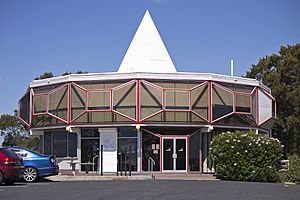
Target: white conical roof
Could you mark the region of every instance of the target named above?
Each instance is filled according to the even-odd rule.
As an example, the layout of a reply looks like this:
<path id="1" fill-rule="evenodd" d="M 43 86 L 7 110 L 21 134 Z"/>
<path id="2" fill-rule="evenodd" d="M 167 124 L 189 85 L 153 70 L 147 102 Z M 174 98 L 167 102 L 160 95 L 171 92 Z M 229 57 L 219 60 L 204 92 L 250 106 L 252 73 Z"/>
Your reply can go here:
<path id="1" fill-rule="evenodd" d="M 148 72 L 169 73 L 176 72 L 176 69 L 169 54 L 151 17 L 147 10 L 140 24 L 130 45 L 128 49 L 118 70 L 118 72 L 124 73 L 129 72 Z"/>

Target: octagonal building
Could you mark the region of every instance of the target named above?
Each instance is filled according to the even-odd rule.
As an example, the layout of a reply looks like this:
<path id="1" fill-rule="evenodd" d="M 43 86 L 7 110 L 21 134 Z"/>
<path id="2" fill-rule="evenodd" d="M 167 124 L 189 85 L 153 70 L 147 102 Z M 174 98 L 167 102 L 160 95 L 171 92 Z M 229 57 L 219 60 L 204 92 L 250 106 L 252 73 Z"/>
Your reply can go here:
<path id="1" fill-rule="evenodd" d="M 271 128 L 276 117 L 276 104 L 269 88 L 254 79 L 206 73 L 193 73 L 177 72 L 175 67 L 148 11 L 147 11 L 129 47 L 117 72 L 103 73 L 74 74 L 46 79 L 31 82 L 26 93 L 19 99 L 19 121 L 31 130 L 31 136 L 40 138 L 40 151 L 45 154 L 56 155 L 59 162 L 60 169 L 70 169 L 69 162 L 76 159 L 78 163 L 93 163 L 89 165 L 76 165 L 78 171 L 100 171 L 101 161 L 104 172 L 116 172 L 121 169 L 138 173 L 146 173 L 150 171 L 165 172 L 192 172 L 209 173 L 213 171 L 208 159 L 210 142 L 215 135 L 225 131 L 243 130 L 247 131 L 252 130 L 259 134 L 271 135 Z M 101 146 L 103 150 L 103 156 L 101 157 Z"/>

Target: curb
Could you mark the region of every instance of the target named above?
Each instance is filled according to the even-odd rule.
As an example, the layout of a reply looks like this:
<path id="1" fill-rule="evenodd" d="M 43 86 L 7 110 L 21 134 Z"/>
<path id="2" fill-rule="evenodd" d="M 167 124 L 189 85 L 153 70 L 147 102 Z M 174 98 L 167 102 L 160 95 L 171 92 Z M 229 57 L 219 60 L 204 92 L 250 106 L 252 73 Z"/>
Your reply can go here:
<path id="1" fill-rule="evenodd" d="M 51 181 L 57 182 L 64 181 L 103 181 L 122 180 L 153 180 L 151 176 L 71 176 L 63 175 L 60 175 L 56 176 L 52 176 L 45 178 Z"/>

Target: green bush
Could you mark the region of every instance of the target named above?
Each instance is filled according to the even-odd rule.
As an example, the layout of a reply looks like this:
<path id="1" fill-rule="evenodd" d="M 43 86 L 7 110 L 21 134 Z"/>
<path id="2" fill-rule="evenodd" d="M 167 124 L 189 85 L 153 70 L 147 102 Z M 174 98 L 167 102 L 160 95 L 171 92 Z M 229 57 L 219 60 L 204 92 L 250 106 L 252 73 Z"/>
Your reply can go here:
<path id="1" fill-rule="evenodd" d="M 283 182 L 287 182 L 300 183 L 300 157 L 296 155 L 291 155 L 293 156 L 288 156 L 289 164 L 289 170 L 286 172 L 282 172 L 281 175 L 281 181 Z"/>
<path id="2" fill-rule="evenodd" d="M 277 182 L 279 179 L 278 171 L 280 167 L 279 161 L 282 155 L 282 148 L 278 139 L 271 138 L 256 134 L 253 132 L 246 133 L 241 131 L 237 131 L 233 132 L 228 132 L 215 136 L 212 142 L 210 152 L 210 158 L 213 164 L 217 178 L 224 180 L 247 181 L 273 182 Z"/>

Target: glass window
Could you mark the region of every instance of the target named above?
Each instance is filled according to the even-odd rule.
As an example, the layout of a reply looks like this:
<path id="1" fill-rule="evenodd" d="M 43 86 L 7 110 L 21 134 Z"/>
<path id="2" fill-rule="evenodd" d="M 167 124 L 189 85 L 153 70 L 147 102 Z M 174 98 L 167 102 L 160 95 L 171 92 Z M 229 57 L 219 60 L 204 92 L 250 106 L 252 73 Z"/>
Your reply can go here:
<path id="1" fill-rule="evenodd" d="M 117 89 L 113 91 L 113 109 L 125 115 L 134 119 L 136 118 L 136 83 L 133 83 Z"/>
<path id="2" fill-rule="evenodd" d="M 47 155 L 54 155 L 58 157 L 76 157 L 77 155 L 77 133 L 70 133 L 63 130 L 57 130 L 59 131 L 45 132 L 44 135 L 44 154 Z"/>
<path id="3" fill-rule="evenodd" d="M 251 99 L 251 95 L 239 94 L 235 94 L 236 108 L 236 112 L 247 113 L 251 113 L 251 108 L 250 103 Z"/>
<path id="4" fill-rule="evenodd" d="M 47 155 L 52 155 L 52 133 L 47 133 L 47 131 L 44 135 L 44 154 Z"/>
<path id="5" fill-rule="evenodd" d="M 98 129 L 82 129 L 81 132 L 81 138 L 88 138 L 95 137 L 99 138 L 100 137 Z"/>
<path id="6" fill-rule="evenodd" d="M 274 101 L 272 101 L 272 117 L 275 118 L 276 118 L 276 102 Z"/>
<path id="7" fill-rule="evenodd" d="M 86 101 L 86 92 L 83 90 L 72 85 L 71 88 L 71 120 L 75 119 L 77 117 L 83 112 L 85 111 Z"/>
<path id="8" fill-rule="evenodd" d="M 130 164 L 131 166 L 131 171 L 137 171 L 137 138 L 118 138 L 118 150 L 119 154 L 122 154 L 122 165 L 123 163 L 122 169 L 125 170 L 125 168 L 128 172 Z M 120 170 L 120 163 L 119 163 L 118 164 Z M 118 162 L 120 161 L 120 159 L 118 159 Z"/>
<path id="9" fill-rule="evenodd" d="M 29 123 L 30 109 L 30 94 L 28 91 L 27 94 L 20 99 L 19 104 L 20 114 L 20 118 L 26 122 Z"/>
<path id="10" fill-rule="evenodd" d="M 253 86 L 243 85 L 231 83 L 217 82 L 219 84 L 231 90 L 231 91 L 242 92 L 247 93 L 251 93 L 254 88 Z"/>
<path id="11" fill-rule="evenodd" d="M 166 109 L 187 110 L 189 110 L 189 92 L 185 91 L 165 90 L 166 102 Z"/>
<path id="12" fill-rule="evenodd" d="M 160 169 L 160 138 L 145 131 L 143 131 L 142 134 L 142 170 L 145 171 L 151 171 L 153 168 L 153 171 L 159 171 Z"/>
<path id="13" fill-rule="evenodd" d="M 256 97 L 256 93 L 255 91 L 252 95 L 252 115 L 256 122 L 257 112 L 256 114 L 257 109 L 256 111 L 257 107 Z"/>
<path id="14" fill-rule="evenodd" d="M 189 170 L 192 171 L 200 171 L 200 133 L 196 133 L 189 137 Z"/>
<path id="15" fill-rule="evenodd" d="M 137 137 L 137 133 L 135 128 L 119 128 L 118 135 L 118 137 Z"/>
<path id="16" fill-rule="evenodd" d="M 101 91 L 103 92 L 98 91 L 94 91 L 92 92 L 88 92 L 88 110 L 110 110 L 110 92 L 106 91 Z"/>
<path id="17" fill-rule="evenodd" d="M 52 84 L 54 85 L 49 85 L 37 87 L 33 88 L 34 93 L 35 95 L 38 94 L 50 92 L 52 90 L 60 86 L 61 85 L 63 84 Z"/>
<path id="18" fill-rule="evenodd" d="M 67 156 L 72 157 L 76 157 L 77 155 L 77 133 L 69 133 L 68 136 L 68 153 L 69 155 Z"/>
<path id="19" fill-rule="evenodd" d="M 35 127 L 39 127 L 52 125 L 56 125 L 65 124 L 64 122 L 46 114 L 47 115 L 43 115 L 33 116 L 32 119 L 32 126 Z"/>
<path id="20" fill-rule="evenodd" d="M 141 112 L 141 119 L 143 119 L 146 117 L 159 111 L 162 110 L 162 91 L 152 86 L 146 84 L 142 82 L 141 85 L 140 90 L 140 94 Z"/>
<path id="21" fill-rule="evenodd" d="M 68 88 L 69 87 L 65 86 L 61 88 L 48 95 L 48 109 L 49 113 L 50 113 L 66 121 L 67 119 L 67 113 L 68 95 Z"/>
<path id="22" fill-rule="evenodd" d="M 46 102 L 47 96 L 45 95 L 38 95 L 33 97 L 34 105 L 34 113 L 36 114 L 41 113 L 45 113 L 46 111 Z"/>
<path id="23" fill-rule="evenodd" d="M 204 85 L 204 86 L 199 87 L 194 90 L 191 92 L 192 102 L 192 110 L 196 113 L 202 117 L 207 120 L 209 119 L 209 110 L 208 91 L 208 85 Z"/>
<path id="24" fill-rule="evenodd" d="M 221 117 L 231 113 L 233 112 L 233 94 L 226 90 L 218 86 L 214 85 L 213 84 L 212 91 L 212 98 L 213 116 L 213 120 L 215 120 Z"/>
<path id="25" fill-rule="evenodd" d="M 53 154 L 57 156 L 58 157 L 67 157 L 67 134 L 64 132 L 55 132 L 53 135 Z"/>

